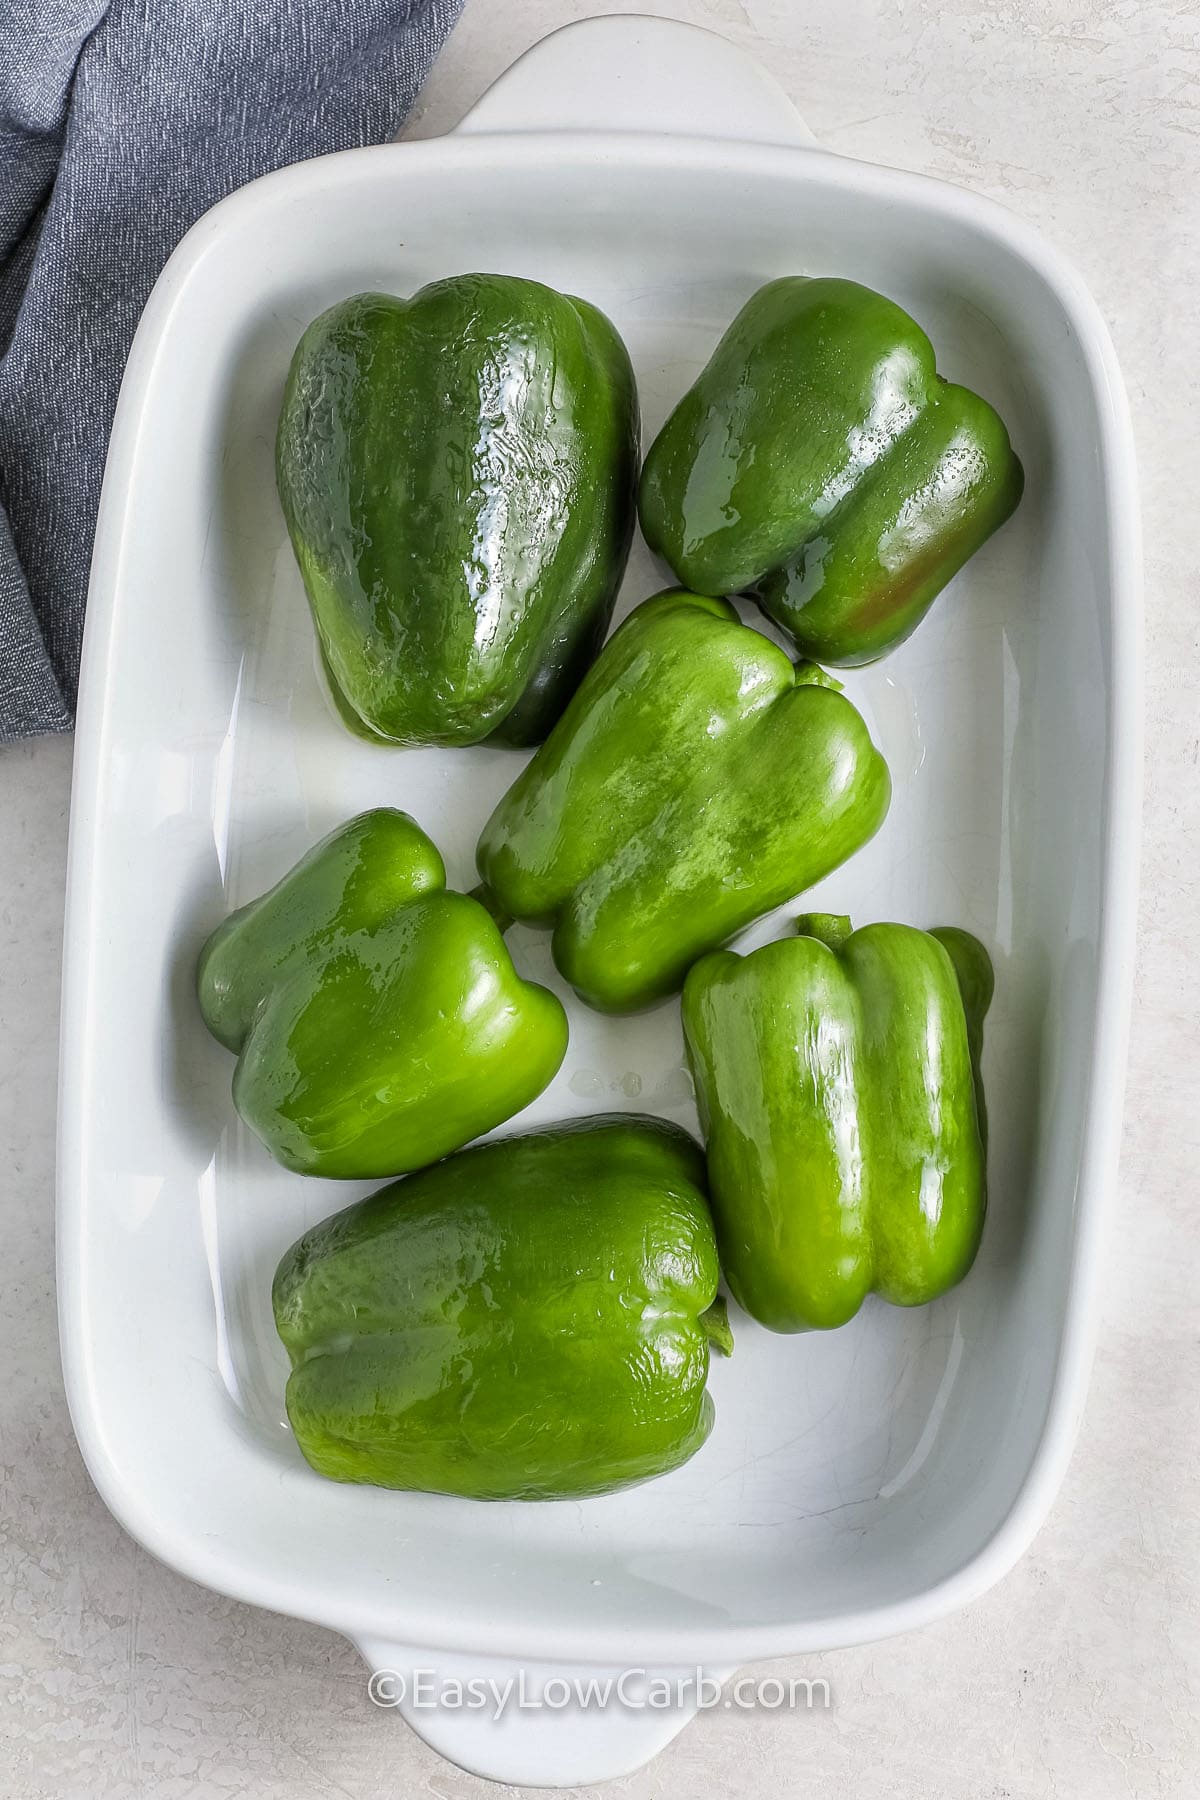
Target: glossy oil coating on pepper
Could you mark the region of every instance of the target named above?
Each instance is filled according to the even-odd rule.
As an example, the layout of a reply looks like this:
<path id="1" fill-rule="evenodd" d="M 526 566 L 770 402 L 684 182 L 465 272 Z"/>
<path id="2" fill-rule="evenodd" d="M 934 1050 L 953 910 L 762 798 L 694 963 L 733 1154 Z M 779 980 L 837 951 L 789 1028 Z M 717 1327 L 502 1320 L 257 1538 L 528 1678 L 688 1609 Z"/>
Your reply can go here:
<path id="1" fill-rule="evenodd" d="M 727 1351 L 731 1341 L 717 1292 L 718 1266 L 701 1151 L 688 1134 L 658 1119 L 613 1116 L 593 1118 L 477 1146 L 390 1187 L 314 1227 L 282 1258 L 272 1289 L 276 1323 L 292 1362 L 286 1409 L 300 1447 L 315 1470 L 334 1479 L 492 1499 L 552 1499 L 601 1493 L 663 1473 L 689 1459 L 708 1437 L 715 1410 L 706 1389 L 710 1342 Z"/>
<path id="2" fill-rule="evenodd" d="M 432 283 L 409 300 L 367 293 L 335 305 L 308 327 L 292 359 L 277 436 L 277 484 L 336 704 L 352 730 L 398 744 L 535 743 L 545 736 L 604 637 L 625 564 L 633 523 L 638 447 L 637 397 L 627 352 L 607 318 L 587 303 L 521 278 L 475 273 Z"/>
<path id="3" fill-rule="evenodd" d="M 558 726 L 496 808 L 479 841 L 478 866 L 484 882 L 511 918 L 554 928 L 553 955 L 561 973 L 591 1005 L 610 1013 L 637 1010 L 679 989 L 690 964 L 755 919 L 815 883 L 866 841 L 884 819 L 891 793 L 887 769 L 856 709 L 811 664 L 796 668 L 777 644 L 742 624 L 728 602 L 673 590 L 642 603 L 616 631 L 585 678 Z"/>
<path id="4" fill-rule="evenodd" d="M 755 1318 L 778 1332 L 837 1326 L 849 1320 L 872 1290 L 898 1305 L 919 1305 L 939 1296 L 966 1275 L 977 1250 L 985 1212 L 986 1124 L 979 1070 L 983 1020 L 992 996 L 991 963 L 977 939 L 954 927 L 929 933 L 887 922 L 852 931 L 848 919 L 814 915 L 797 920 L 799 936 L 768 944 L 744 957 L 724 952 L 704 958 L 689 973 L 683 996 L 684 1031 L 707 1145 L 709 1175 L 723 1268 L 733 1295 Z"/>
<path id="5" fill-rule="evenodd" d="M 206 942 L 198 970 L 198 994 L 206 1025 L 238 1058 L 232 1089 L 237 1110 L 279 1161 L 297 1172 L 334 1177 L 380 1177 L 419 1168 L 500 1124 L 532 1101 L 553 1078 L 565 1053 L 568 1029 L 562 1005 L 548 990 L 519 978 L 494 920 L 474 898 L 446 890 L 443 860 L 421 828 L 403 812 L 376 808 L 332 832 L 269 892 L 231 915 Z"/>
<path id="6" fill-rule="evenodd" d="M 981 397 L 936 375 L 933 346 L 919 326 L 894 302 L 850 280 L 789 277 L 769 282 L 748 301 L 651 446 L 642 473 L 639 504 L 643 533 L 684 584 L 704 594 L 752 592 L 766 614 L 792 637 L 800 652 L 827 666 L 851 666 L 872 661 L 908 637 L 951 577 L 1016 508 L 1024 476 L 1001 419 Z"/>

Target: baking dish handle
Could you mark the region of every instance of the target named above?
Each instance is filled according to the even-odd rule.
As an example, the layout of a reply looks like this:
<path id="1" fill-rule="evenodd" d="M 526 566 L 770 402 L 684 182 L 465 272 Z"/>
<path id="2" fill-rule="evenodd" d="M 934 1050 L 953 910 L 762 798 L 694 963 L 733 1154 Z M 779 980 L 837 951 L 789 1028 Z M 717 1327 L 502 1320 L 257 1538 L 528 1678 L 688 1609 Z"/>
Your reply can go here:
<path id="1" fill-rule="evenodd" d="M 375 1704 L 396 1710 L 431 1749 L 461 1769 L 486 1779 L 526 1787 L 566 1787 L 587 1785 L 634 1772 L 662 1751 L 703 1705 L 719 1704 L 720 1688 L 733 1669 L 656 1669 L 561 1665 L 424 1651 L 393 1643 L 365 1638 L 353 1640 L 371 1670 L 368 1689 Z"/>
<path id="2" fill-rule="evenodd" d="M 560 28 L 532 46 L 485 93 L 456 128 L 458 134 L 487 134 L 559 130 L 651 132 L 813 146 L 816 141 L 783 89 L 755 58 L 715 33 L 682 22 L 639 15 L 614 15 L 585 19 Z"/>

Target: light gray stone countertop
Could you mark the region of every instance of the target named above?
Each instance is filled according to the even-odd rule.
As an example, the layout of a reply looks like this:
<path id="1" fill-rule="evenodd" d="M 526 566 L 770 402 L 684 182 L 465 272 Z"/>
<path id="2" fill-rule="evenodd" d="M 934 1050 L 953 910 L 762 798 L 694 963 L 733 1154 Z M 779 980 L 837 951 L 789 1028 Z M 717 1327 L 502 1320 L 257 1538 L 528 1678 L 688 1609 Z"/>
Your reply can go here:
<path id="1" fill-rule="evenodd" d="M 959 1615 L 900 1640 L 775 1666 L 831 1682 L 829 1712 L 706 1712 L 649 1768 L 603 1791 L 644 1800 L 820 1795 L 823 1800 L 1100 1800 L 1200 1794 L 1198 1468 L 1200 1464 L 1200 665 L 1200 7 L 1195 0 L 844 0 L 824 7 L 783 0 L 674 0 L 670 6 L 608 4 L 609 10 L 664 11 L 720 31 L 767 62 L 827 147 L 945 178 L 1002 201 L 1040 227 L 1080 266 L 1112 328 L 1135 414 L 1145 515 L 1147 671 L 1146 806 L 1140 940 L 1123 1160 L 1096 1366 L 1078 1449 L 1057 1505 L 1029 1553 L 999 1587 Z M 71 744 L 49 740 L 0 752 L 0 1139 L 5 1167 L 0 1290 L 0 1789 L 2 1797 L 251 1796 L 272 1800 L 497 1793 L 435 1758 L 393 1715 L 370 1705 L 358 1655 L 335 1635 L 223 1600 L 161 1567 L 122 1533 L 93 1492 L 74 1444 L 61 1387 L 53 1293 L 52 1220 L 58 981 Z M 447 128 L 515 55 L 555 26 L 598 9 L 582 0 L 470 0 L 408 133 L 426 137 Z"/>

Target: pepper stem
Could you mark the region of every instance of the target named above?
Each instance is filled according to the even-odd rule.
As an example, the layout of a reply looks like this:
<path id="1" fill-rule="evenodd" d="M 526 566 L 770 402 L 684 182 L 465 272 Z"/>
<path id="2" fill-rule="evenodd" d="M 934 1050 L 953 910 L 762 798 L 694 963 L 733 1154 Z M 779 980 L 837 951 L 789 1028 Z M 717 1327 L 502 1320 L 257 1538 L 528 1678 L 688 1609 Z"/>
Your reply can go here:
<path id="1" fill-rule="evenodd" d="M 707 1310 L 700 1315 L 699 1322 L 704 1330 L 710 1345 L 725 1356 L 731 1355 L 734 1347 L 734 1337 L 728 1318 L 727 1304 L 724 1296 L 718 1295 Z"/>
<path id="2" fill-rule="evenodd" d="M 797 934 L 817 938 L 835 952 L 841 949 L 854 931 L 849 916 L 818 913 L 798 915 L 794 922 Z"/>
<path id="3" fill-rule="evenodd" d="M 839 680 L 818 664 L 803 658 L 794 665 L 796 685 L 808 685 L 824 687 L 839 693 L 844 692 L 844 686 Z"/>
<path id="4" fill-rule="evenodd" d="M 470 890 L 468 896 L 482 905 L 492 918 L 501 933 L 506 932 L 514 922 L 513 918 L 502 909 L 491 890 L 486 883 L 480 883 Z"/>

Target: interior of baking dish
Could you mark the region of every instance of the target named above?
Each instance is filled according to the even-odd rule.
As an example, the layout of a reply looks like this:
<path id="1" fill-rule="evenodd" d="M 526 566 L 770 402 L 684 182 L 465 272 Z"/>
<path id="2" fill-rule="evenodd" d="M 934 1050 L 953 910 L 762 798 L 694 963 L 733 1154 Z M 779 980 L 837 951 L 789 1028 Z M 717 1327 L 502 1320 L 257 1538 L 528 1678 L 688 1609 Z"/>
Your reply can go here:
<path id="1" fill-rule="evenodd" d="M 218 1587 L 332 1624 L 456 1647 L 599 1657 L 635 1639 L 645 1655 L 797 1647 L 880 1631 L 965 1578 L 1023 1504 L 1073 1401 L 1063 1362 L 1082 1324 L 1103 1030 L 1106 890 L 1118 828 L 1111 786 L 1120 653 L 1108 396 L 1069 291 L 978 203 L 942 188 L 814 154 L 640 139 L 405 145 L 287 171 L 217 209 L 151 305 L 119 419 L 97 558 L 76 829 L 91 853 L 72 867 L 77 941 L 68 994 L 81 1044 L 65 1147 L 64 1327 L 74 1410 L 92 1470 L 119 1517 L 163 1555 Z M 806 908 L 971 928 L 991 949 L 997 982 L 984 1062 L 991 1126 L 989 1219 L 977 1265 L 959 1290 L 915 1313 L 874 1302 L 836 1333 L 774 1337 L 734 1311 L 735 1355 L 712 1370 L 718 1424 L 702 1453 L 663 1481 L 586 1503 L 488 1505 L 329 1484 L 308 1471 L 284 1423 L 285 1358 L 272 1327 L 268 1284 L 278 1256 L 302 1229 L 367 1188 L 302 1180 L 274 1166 L 232 1112 L 229 1058 L 207 1038 L 192 998 L 194 955 L 218 918 L 274 880 L 326 829 L 370 804 L 403 806 L 436 838 L 456 886 L 471 886 L 477 831 L 522 760 L 507 750 L 393 751 L 358 743 L 333 719 L 315 676 L 311 626 L 273 489 L 273 437 L 282 381 L 300 330 L 325 305 L 364 288 L 409 293 L 430 279 L 471 268 L 529 275 L 594 300 L 616 320 L 636 363 L 647 442 L 744 298 L 773 275 L 838 273 L 886 291 L 925 325 L 944 372 L 996 404 L 1028 471 L 1024 503 L 895 655 L 845 679 L 893 770 L 895 802 L 877 839 L 806 898 Z M 633 1020 L 606 1019 L 571 1001 L 571 1050 L 551 1090 L 511 1127 L 614 1108 L 650 1112 L 696 1127 L 675 1003 Z M 562 990 L 541 935 L 519 928 L 509 938 L 521 971 Z M 637 544 L 620 611 L 669 581 Z"/>

